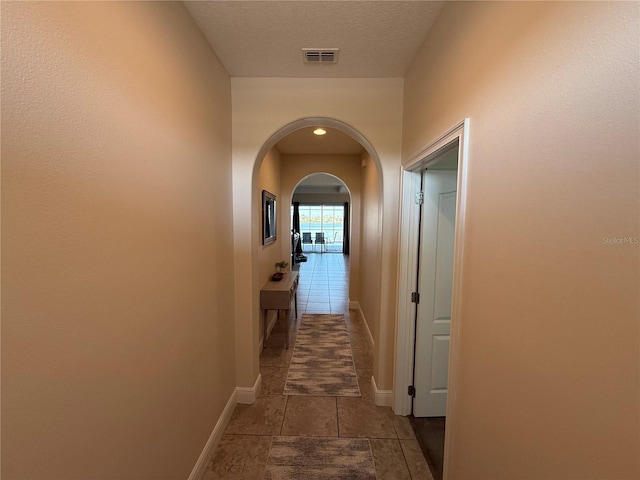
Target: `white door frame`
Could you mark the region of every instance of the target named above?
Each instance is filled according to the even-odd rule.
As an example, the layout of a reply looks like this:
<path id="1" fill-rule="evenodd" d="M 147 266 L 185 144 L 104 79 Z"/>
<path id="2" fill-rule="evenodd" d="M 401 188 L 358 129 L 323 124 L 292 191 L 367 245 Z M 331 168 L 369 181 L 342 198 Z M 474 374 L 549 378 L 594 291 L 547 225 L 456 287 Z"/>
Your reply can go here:
<path id="1" fill-rule="evenodd" d="M 420 208 L 414 199 L 420 190 L 422 170 L 437 158 L 442 150 L 453 142 L 458 142 L 458 180 L 453 276 L 451 338 L 449 357 L 447 415 L 447 427 L 445 437 L 445 468 L 448 439 L 451 425 L 455 420 L 456 381 L 461 308 L 460 308 L 464 251 L 464 229 L 466 222 L 466 189 L 468 166 L 468 149 L 469 119 L 467 118 L 439 137 L 411 159 L 403 166 L 401 200 L 400 237 L 399 245 L 400 265 L 398 280 L 398 293 L 396 347 L 396 360 L 394 376 L 394 395 L 393 410 L 398 415 L 411 415 L 412 398 L 408 393 L 408 386 L 412 385 L 413 378 L 416 304 L 411 302 L 411 294 L 417 286 L 419 225 Z"/>

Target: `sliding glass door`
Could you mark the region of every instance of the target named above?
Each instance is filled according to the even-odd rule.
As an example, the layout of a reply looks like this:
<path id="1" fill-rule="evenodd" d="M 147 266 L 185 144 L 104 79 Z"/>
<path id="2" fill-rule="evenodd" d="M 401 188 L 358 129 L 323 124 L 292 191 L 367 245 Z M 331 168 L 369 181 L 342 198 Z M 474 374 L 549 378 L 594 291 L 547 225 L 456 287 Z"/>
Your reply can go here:
<path id="1" fill-rule="evenodd" d="M 320 204 L 316 205 L 300 204 L 299 209 L 301 239 L 307 238 L 311 238 L 312 242 L 311 244 L 306 243 L 302 245 L 304 251 L 309 252 L 314 251 L 319 253 L 324 252 L 343 253 L 343 247 L 344 215 L 345 208 L 343 204 Z M 292 208 L 292 220 L 293 218 L 293 206 Z"/>

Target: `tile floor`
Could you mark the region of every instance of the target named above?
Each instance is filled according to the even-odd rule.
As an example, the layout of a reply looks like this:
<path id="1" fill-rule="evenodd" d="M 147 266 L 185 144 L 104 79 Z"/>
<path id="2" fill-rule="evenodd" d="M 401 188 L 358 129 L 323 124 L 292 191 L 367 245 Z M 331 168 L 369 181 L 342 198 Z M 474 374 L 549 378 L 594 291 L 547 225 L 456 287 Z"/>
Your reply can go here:
<path id="1" fill-rule="evenodd" d="M 354 438 L 368 438 L 371 445 L 377 480 L 433 480 L 432 476 L 407 417 L 395 416 L 390 408 L 375 406 L 371 380 L 373 365 L 373 355 L 364 324 L 358 312 L 348 308 L 348 257 L 338 254 L 307 254 L 308 261 L 301 264 L 298 294 L 298 319 L 290 324 L 290 349 L 284 349 L 284 318 L 278 320 L 260 357 L 260 370 L 262 377 L 262 393 L 253 405 L 238 404 L 202 480 L 226 479 L 262 480 L 273 435 L 312 436 Z M 338 397 L 286 396 L 282 394 L 300 320 L 303 313 L 344 313 L 351 342 L 362 397 Z"/>

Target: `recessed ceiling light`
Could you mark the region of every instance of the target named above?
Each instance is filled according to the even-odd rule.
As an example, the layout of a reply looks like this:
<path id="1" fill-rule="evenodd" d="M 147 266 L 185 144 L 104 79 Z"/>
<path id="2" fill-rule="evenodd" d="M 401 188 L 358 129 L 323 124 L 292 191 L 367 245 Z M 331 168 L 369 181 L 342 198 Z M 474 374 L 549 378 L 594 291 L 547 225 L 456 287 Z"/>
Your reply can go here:
<path id="1" fill-rule="evenodd" d="M 325 129 L 321 128 L 317 128 L 312 132 L 316 135 L 321 136 L 326 134 L 327 133 Z"/>

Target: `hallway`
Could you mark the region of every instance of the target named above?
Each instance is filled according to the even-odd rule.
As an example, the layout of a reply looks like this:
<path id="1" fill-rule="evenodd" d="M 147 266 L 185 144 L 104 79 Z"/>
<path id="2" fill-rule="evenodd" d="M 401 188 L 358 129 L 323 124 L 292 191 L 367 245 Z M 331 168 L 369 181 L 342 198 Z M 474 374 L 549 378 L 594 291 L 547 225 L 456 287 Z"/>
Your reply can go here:
<path id="1" fill-rule="evenodd" d="M 262 480 L 267 459 L 274 436 L 303 436 L 314 437 L 367 438 L 370 442 L 377 480 L 433 479 L 407 417 L 395 416 L 389 407 L 375 406 L 371 379 L 373 368 L 373 355 L 365 324 L 358 311 L 348 309 L 348 256 L 337 254 L 307 254 L 308 261 L 301 264 L 298 294 L 298 318 L 290 327 L 291 349 L 284 349 L 284 319 L 278 320 L 260 357 L 260 370 L 262 377 L 262 393 L 253 405 L 237 405 L 233 415 L 207 469 L 204 480 L 225 479 Z M 355 362 L 362 397 L 284 396 L 283 392 L 300 319 L 304 313 L 328 313 L 344 315 Z"/>

